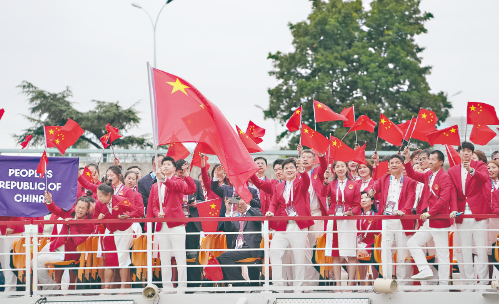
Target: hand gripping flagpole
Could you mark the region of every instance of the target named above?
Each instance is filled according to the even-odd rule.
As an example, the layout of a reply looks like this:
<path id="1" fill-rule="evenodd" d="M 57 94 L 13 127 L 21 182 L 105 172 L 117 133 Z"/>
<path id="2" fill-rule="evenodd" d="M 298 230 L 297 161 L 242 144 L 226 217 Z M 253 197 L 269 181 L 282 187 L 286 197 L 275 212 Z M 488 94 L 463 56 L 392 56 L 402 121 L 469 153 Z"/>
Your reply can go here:
<path id="1" fill-rule="evenodd" d="M 46 160 L 44 160 L 45 164 L 45 190 L 48 191 L 48 187 L 47 170 L 47 164 Z M 46 146 L 44 150 L 48 148 L 46 134 L 45 129 L 45 125 L 43 128 L 44 132 L 45 142 L 45 146 Z M 42 156 L 43 158 L 43 155 Z M 48 160 L 48 157 L 47 158 Z"/>

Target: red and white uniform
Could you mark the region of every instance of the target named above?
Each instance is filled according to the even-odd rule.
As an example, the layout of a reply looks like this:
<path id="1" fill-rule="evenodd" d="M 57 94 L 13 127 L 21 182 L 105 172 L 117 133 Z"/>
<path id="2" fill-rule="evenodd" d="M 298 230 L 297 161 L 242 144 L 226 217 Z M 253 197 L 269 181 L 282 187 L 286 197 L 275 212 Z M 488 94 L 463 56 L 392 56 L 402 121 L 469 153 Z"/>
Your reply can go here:
<path id="1" fill-rule="evenodd" d="M 13 244 L 21 238 L 24 232 L 24 225 L 5 225 L 0 227 L 1 234 L 0 243 L 0 253 L 9 253 L 13 248 Z M 4 275 L 5 279 L 5 291 L 15 291 L 16 287 L 9 287 L 6 285 L 16 285 L 17 281 L 17 278 L 10 268 L 10 254 L 2 254 L 0 257 Z M 18 217 L 0 216 L 0 221 L 3 223 L 7 221 L 22 221 L 28 219 L 24 217 Z M 13 234 L 6 236 L 6 228 L 10 228 L 14 230 Z"/>
<path id="2" fill-rule="evenodd" d="M 490 180 L 487 170 L 486 164 L 481 161 L 476 161 L 470 160 L 470 167 L 474 169 L 474 174 L 469 173 L 461 164 L 452 167 L 448 172 L 454 185 L 455 190 L 452 194 L 452 209 L 465 214 L 487 214 L 491 213 L 491 203 L 487 195 L 487 184 Z M 489 273 L 487 263 L 488 261 L 486 248 L 488 236 L 486 229 L 488 228 L 488 220 L 479 218 L 470 218 L 464 219 L 459 216 L 456 220 L 458 230 L 458 237 L 463 259 L 464 265 L 458 265 L 465 271 L 465 278 L 470 281 L 463 282 L 466 284 L 475 284 L 474 266 L 472 256 L 472 242 L 473 238 L 476 247 L 477 255 L 476 265 L 477 269 L 477 277 L 480 279 L 487 279 Z M 480 281 L 480 284 L 487 284 L 488 281 Z"/>
<path id="3" fill-rule="evenodd" d="M 188 220 L 183 220 L 179 222 L 156 222 L 156 232 L 161 234 L 154 234 L 158 241 L 162 266 L 162 281 L 163 287 L 174 288 L 171 279 L 172 275 L 171 260 L 172 256 L 176 258 L 179 282 L 177 287 L 185 287 L 187 279 L 185 242 L 186 238 L 185 224 Z M 185 219 L 186 217 L 182 208 L 183 204 L 183 196 L 196 193 L 196 185 L 191 177 L 182 178 L 174 176 L 163 182 L 159 182 L 152 186 L 148 203 L 148 218 L 157 218 L 161 210 L 167 218 L 180 218 Z M 158 183 L 160 186 L 160 195 L 158 195 Z"/>
<path id="4" fill-rule="evenodd" d="M 392 211 L 400 210 L 406 214 L 410 214 L 415 200 L 415 196 L 416 182 L 411 178 L 402 176 L 398 179 L 389 174 L 386 174 L 374 183 L 374 190 L 378 193 L 379 203 L 378 215 L 384 215 L 384 211 L 392 213 Z M 393 230 L 414 230 L 413 220 L 392 220 L 386 220 L 387 230 L 387 236 L 383 236 L 383 241 L 389 249 L 395 240 L 397 248 L 407 246 L 407 236 L 413 234 L 410 232 L 396 232 Z M 402 265 L 408 255 L 408 250 L 404 249 L 398 249 L 397 254 L 397 278 L 403 280 L 406 276 L 406 268 Z M 396 203 L 391 211 L 385 211 L 389 201 Z M 392 255 L 391 251 L 387 251 L 385 260 L 392 262 Z M 388 278 L 392 277 L 393 267 L 387 269 Z"/>
<path id="5" fill-rule="evenodd" d="M 358 241 L 357 248 L 373 248 L 375 240 L 375 236 L 380 233 L 381 228 L 381 224 L 379 220 L 365 219 L 357 220 L 357 231 L 358 229 L 357 237 Z M 375 211 L 370 210 L 367 212 L 362 212 L 362 216 L 368 216 L 375 215 Z M 366 249 L 367 252 L 371 254 L 372 249 Z"/>
<path id="6" fill-rule="evenodd" d="M 120 196 L 126 198 L 134 205 L 136 205 L 136 197 L 133 190 L 124 185 L 120 183 L 119 185 L 115 186 L 113 186 L 114 192 L 115 195 Z M 101 183 L 100 182 L 96 184 L 92 183 L 91 183 L 84 178 L 85 177 L 79 176 L 78 181 L 84 188 L 92 191 L 93 192 L 93 196 L 92 197 L 97 200 L 97 191 L 98 187 Z M 142 199 L 141 201 L 138 202 L 142 202 Z"/>
<path id="7" fill-rule="evenodd" d="M 499 185 L 498 180 L 494 180 L 490 179 L 490 182 L 486 184 L 487 195 L 490 199 L 492 213 L 497 215 L 498 218 L 499 214 Z M 494 230 L 496 231 L 488 231 L 488 245 L 492 245 L 496 241 L 498 233 L 499 227 L 499 222 L 497 218 L 490 218 L 488 221 L 488 229 Z M 488 249 L 488 255 L 491 255 L 492 248 L 490 246 Z"/>
<path id="8" fill-rule="evenodd" d="M 360 204 L 361 199 L 359 185 L 356 181 L 345 179 L 343 181 L 337 179 L 332 181 L 327 185 L 323 185 L 322 196 L 330 196 L 331 202 L 328 214 L 331 216 L 343 216 L 345 212 L 350 211 L 355 215 L 359 215 L 361 211 Z M 356 257 L 357 233 L 356 220 L 329 220 L 327 224 L 326 246 L 325 255 L 335 257 Z M 336 230 L 339 233 L 331 233 Z M 333 250 L 333 248 L 339 248 L 339 250 Z"/>
<path id="9" fill-rule="evenodd" d="M 307 240 L 308 228 L 315 223 L 311 220 L 291 220 L 287 221 L 278 221 L 274 222 L 273 227 L 276 231 L 273 237 L 270 248 L 270 258 L 272 266 L 282 264 L 285 249 L 290 246 L 293 253 L 294 261 L 297 264 L 293 270 L 294 276 L 294 286 L 301 286 L 305 278 L 305 269 L 306 257 L 304 248 L 307 246 Z M 268 210 L 276 216 L 311 216 L 308 190 L 310 182 L 308 173 L 304 172 L 299 174 L 292 182 L 282 182 L 275 187 L 275 195 Z M 272 269 L 273 285 L 283 286 L 283 269 L 278 267 Z"/>
<path id="10" fill-rule="evenodd" d="M 201 169 L 202 181 L 204 188 L 205 195 L 204 193 L 205 200 L 209 200 L 216 199 L 220 198 L 211 190 L 211 180 L 209 176 L 207 167 Z"/>
<path id="11" fill-rule="evenodd" d="M 417 207 L 417 214 L 428 212 L 431 216 L 423 223 L 419 218 L 420 227 L 418 231 L 408 240 L 407 244 L 410 252 L 419 270 L 430 269 L 426 257 L 422 248 L 429 240 L 433 239 L 436 247 L 445 247 L 435 249 L 439 266 L 439 275 L 440 285 L 447 285 L 450 271 L 449 264 L 450 261 L 448 245 L 448 232 L 452 223 L 451 219 L 447 218 L 451 211 L 450 207 L 451 193 L 454 189 L 450 176 L 442 169 L 434 173 L 430 170 L 423 173 L 414 172 L 411 162 L 407 162 L 405 165 L 407 176 L 423 184 L 421 199 Z M 443 216 L 447 217 L 446 219 L 432 219 L 437 216 Z"/>
<path id="12" fill-rule="evenodd" d="M 259 194 L 266 193 L 269 197 L 269 202 L 266 204 L 262 202 L 262 197 L 261 200 L 261 212 L 262 212 L 264 216 L 266 212 L 269 211 L 271 200 L 275 193 L 275 187 L 282 182 L 276 179 L 262 179 L 258 178 L 255 174 L 250 177 L 251 182 L 260 190 Z M 272 229 L 271 223 L 270 221 L 270 226 Z"/>

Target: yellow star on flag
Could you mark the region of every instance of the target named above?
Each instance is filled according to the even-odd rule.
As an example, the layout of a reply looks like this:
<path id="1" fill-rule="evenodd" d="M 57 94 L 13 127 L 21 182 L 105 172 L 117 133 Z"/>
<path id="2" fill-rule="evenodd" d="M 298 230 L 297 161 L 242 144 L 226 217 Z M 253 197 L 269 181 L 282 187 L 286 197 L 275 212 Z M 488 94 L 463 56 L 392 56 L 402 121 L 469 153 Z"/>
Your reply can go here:
<path id="1" fill-rule="evenodd" d="M 424 112 L 422 115 L 422 118 L 426 119 L 427 116 Z"/>
<path id="2" fill-rule="evenodd" d="M 304 130 L 305 133 L 309 133 L 309 130 L 307 129 Z"/>
<path id="3" fill-rule="evenodd" d="M 244 133 L 241 129 L 239 132 L 240 134 L 244 134 Z"/>
<path id="4" fill-rule="evenodd" d="M 60 143 L 59 139 L 56 139 L 56 144 L 59 144 Z"/>
<path id="5" fill-rule="evenodd" d="M 332 141 L 332 145 L 335 146 L 337 145 L 336 139 L 335 141 Z"/>
<path id="6" fill-rule="evenodd" d="M 90 172 L 85 173 L 88 175 L 86 176 L 90 176 Z"/>
<path id="7" fill-rule="evenodd" d="M 295 113 L 296 114 L 300 114 L 300 110 L 296 110 Z"/>
<path id="8" fill-rule="evenodd" d="M 385 122 L 386 122 L 384 118 L 381 120 L 382 125 L 383 124 L 385 124 Z"/>
<path id="9" fill-rule="evenodd" d="M 215 204 L 211 204 L 210 206 L 213 210 L 214 208 L 215 210 L 216 206 Z"/>
<path id="10" fill-rule="evenodd" d="M 203 110 L 204 108 L 205 110 L 204 105 L 201 105 L 200 106 Z"/>
<path id="11" fill-rule="evenodd" d="M 54 133 L 53 129 L 50 129 L 49 132 L 50 134 L 54 134 Z"/>
<path id="12" fill-rule="evenodd" d="M 456 131 L 456 129 L 452 128 L 450 131 L 453 133 L 457 132 Z"/>
<path id="13" fill-rule="evenodd" d="M 180 82 L 178 78 L 177 77 L 176 82 L 165 82 L 168 84 L 172 86 L 173 86 L 173 88 L 171 94 L 175 93 L 177 91 L 181 91 L 185 94 L 188 95 L 186 91 L 185 90 L 186 88 L 190 88 L 190 87 L 185 85 Z"/>
<path id="14" fill-rule="evenodd" d="M 321 108 L 321 104 L 318 104 L 317 107 L 320 108 Z"/>
<path id="15" fill-rule="evenodd" d="M 470 108 L 471 111 L 475 111 L 475 110 L 476 106 L 475 108 L 472 104 Z"/>

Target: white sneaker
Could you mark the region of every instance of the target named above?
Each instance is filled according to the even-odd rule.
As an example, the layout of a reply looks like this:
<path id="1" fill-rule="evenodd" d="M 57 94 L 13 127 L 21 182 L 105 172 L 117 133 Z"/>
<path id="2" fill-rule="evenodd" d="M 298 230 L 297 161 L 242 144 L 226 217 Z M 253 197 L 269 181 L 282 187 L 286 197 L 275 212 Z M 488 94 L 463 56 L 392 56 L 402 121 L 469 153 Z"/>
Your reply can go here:
<path id="1" fill-rule="evenodd" d="M 432 279 L 434 276 L 432 270 L 429 268 L 425 268 L 427 269 L 424 269 L 417 274 L 412 276 L 411 279 L 416 280 L 425 280 Z"/>

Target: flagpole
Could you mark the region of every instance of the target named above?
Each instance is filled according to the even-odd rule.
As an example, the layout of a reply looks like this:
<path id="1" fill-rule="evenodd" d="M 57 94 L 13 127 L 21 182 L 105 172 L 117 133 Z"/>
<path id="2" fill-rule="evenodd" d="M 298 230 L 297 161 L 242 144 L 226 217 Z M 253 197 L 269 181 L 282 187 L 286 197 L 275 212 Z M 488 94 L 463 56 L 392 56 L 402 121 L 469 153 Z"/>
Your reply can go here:
<path id="1" fill-rule="evenodd" d="M 112 149 L 114 157 L 114 159 L 116 159 L 116 155 L 115 154 L 114 149 L 111 142 L 110 141 L 110 145 Z"/>
<path id="2" fill-rule="evenodd" d="M 103 149 L 99 160 L 97 166 L 98 168 L 99 166 L 99 165 L 102 159 L 104 152 L 105 148 L 103 144 Z"/>
<path id="3" fill-rule="evenodd" d="M 357 135 L 357 131 L 355 131 L 355 143 L 356 145 L 358 140 Z M 354 120 L 356 123 L 355 114 L 355 108 L 353 104 L 353 112 Z"/>
<path id="4" fill-rule="evenodd" d="M 379 137 L 377 134 L 376 144 L 375 151 L 375 155 L 377 153 L 378 141 Z"/>
<path id="5" fill-rule="evenodd" d="M 409 147 L 412 136 L 414 132 L 416 126 L 418 122 L 418 117 L 419 119 L 418 115 L 417 115 L 415 123 L 413 128 L 412 133 L 411 133 L 407 143 L 407 147 Z M 401 151 L 402 146 L 401 146 L 399 151 Z M 410 125 L 411 127 L 411 124 Z"/>
<path id="6" fill-rule="evenodd" d="M 343 141 L 343 140 L 348 133 L 349 133 L 352 128 L 352 126 L 345 134 L 342 138 L 341 141 Z M 356 142 L 357 140 L 357 135 L 356 137 Z"/>
<path id="7" fill-rule="evenodd" d="M 406 137 L 411 126 L 411 122 L 412 122 L 414 117 L 413 115 L 410 121 L 410 123 L 405 133 L 404 137 L 401 142 L 401 146 L 400 144 L 401 148 L 403 145 L 404 140 L 405 142 Z"/>
<path id="8" fill-rule="evenodd" d="M 316 110 L 315 112 L 316 107 L 315 109 L 314 104 L 314 100 L 313 103 L 313 107 L 314 121 L 315 124 L 314 125 L 315 128 L 314 129 L 316 132 L 316 119 L 315 114 Z"/>
<path id="9" fill-rule="evenodd" d="M 447 153 L 447 156 L 450 157 L 451 155 L 451 153 L 450 153 L 447 145 L 444 145 L 446 149 Z M 454 166 L 451 166 L 451 163 L 452 161 L 455 166 L 454 161 L 451 157 L 451 159 L 449 158 L 448 157 L 449 161 L 448 159 L 450 166 L 450 168 Z"/>
<path id="10" fill-rule="evenodd" d="M 154 150 L 155 160 L 156 169 L 152 169 L 155 171 L 155 176 L 156 178 L 156 172 L 159 172 L 158 155 L 157 149 L 158 143 L 157 127 L 156 106 L 156 96 L 154 92 L 154 86 L 152 83 L 153 76 L 151 67 L 148 61 L 147 64 L 148 78 L 150 98 L 151 114 L 152 123 L 153 139 L 153 146 Z M 158 187 L 159 209 L 160 212 L 163 212 L 162 206 L 161 189 L 160 183 L 157 182 Z"/>
<path id="11" fill-rule="evenodd" d="M 466 122 L 465 127 L 464 141 L 467 141 L 467 126 L 468 128 L 467 124 Z"/>
<path id="12" fill-rule="evenodd" d="M 47 163 L 44 159 L 45 165 L 45 190 L 48 191 L 47 173 Z M 45 145 L 46 143 L 45 147 L 46 146 L 44 150 L 44 152 L 47 148 L 48 149 L 45 127 L 44 125 L 43 129 L 44 131 Z M 47 159 L 48 161 L 48 157 L 47 155 Z M 42 156 L 43 158 L 43 155 Z"/>
<path id="13" fill-rule="evenodd" d="M 300 133 L 299 138 L 299 144 L 302 145 L 301 139 L 302 129 L 302 110 L 301 108 L 300 115 L 300 122 L 299 129 Z M 300 159 L 300 154 L 298 151 L 298 156 Z"/>
<path id="14" fill-rule="evenodd" d="M 330 132 L 329 137 L 328 141 L 329 139 L 328 153 L 328 157 L 327 161 L 329 165 L 330 160 L 329 162 L 330 158 L 330 154 L 331 142 L 331 133 Z"/>

